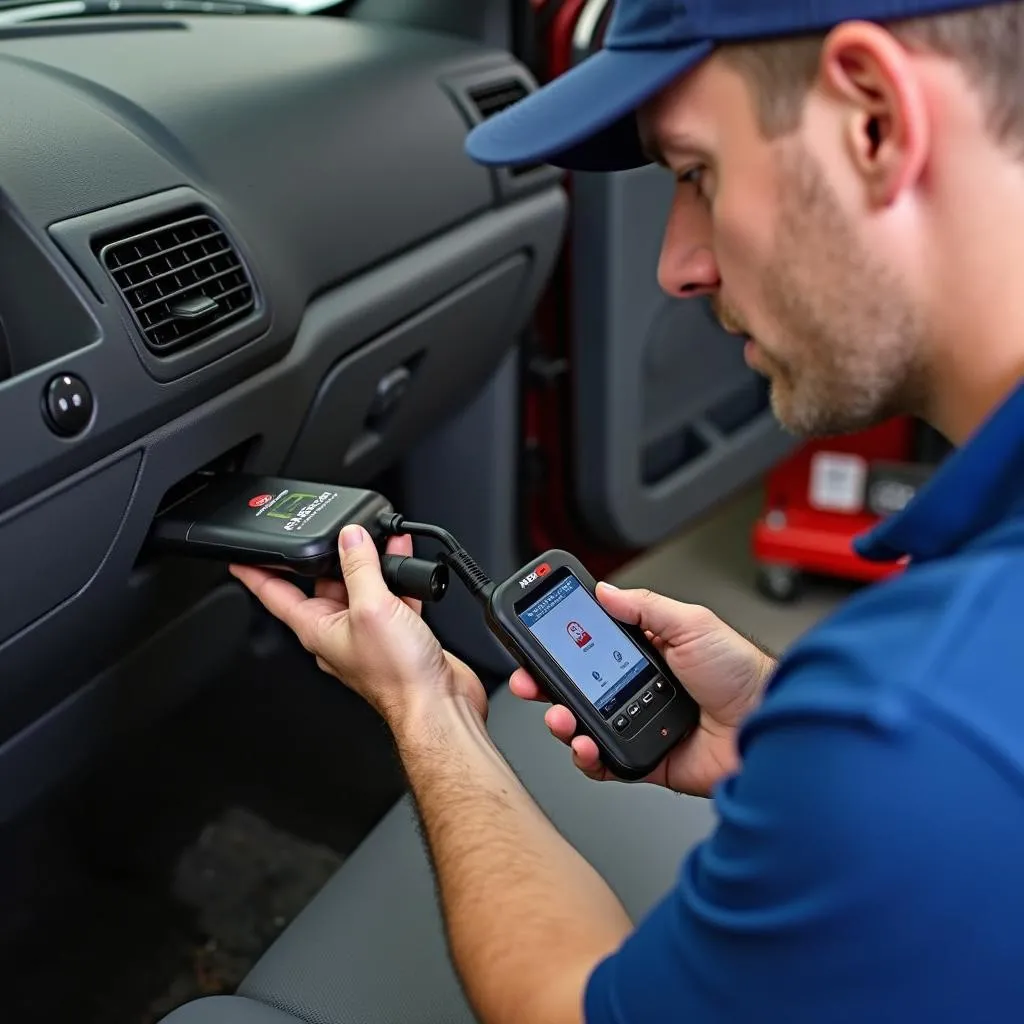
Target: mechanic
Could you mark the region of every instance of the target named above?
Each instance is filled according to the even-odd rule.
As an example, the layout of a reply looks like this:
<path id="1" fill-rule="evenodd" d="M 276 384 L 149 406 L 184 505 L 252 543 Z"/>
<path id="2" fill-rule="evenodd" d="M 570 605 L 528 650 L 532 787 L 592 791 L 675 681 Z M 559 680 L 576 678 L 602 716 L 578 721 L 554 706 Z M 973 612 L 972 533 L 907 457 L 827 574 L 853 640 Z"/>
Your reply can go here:
<path id="1" fill-rule="evenodd" d="M 860 540 L 867 558 L 910 560 L 906 571 L 858 593 L 775 662 L 705 609 L 602 585 L 600 598 L 611 614 L 647 628 L 704 710 L 700 733 L 675 751 L 648 781 L 714 800 L 718 825 L 684 858 L 675 888 L 635 927 L 608 886 L 546 818 L 488 739 L 486 692 L 472 670 L 441 648 L 413 607 L 384 588 L 375 547 L 358 527 L 341 533 L 344 583 L 321 582 L 315 599 L 260 570 L 234 570 L 271 612 L 292 628 L 321 665 L 372 704 L 391 727 L 416 801 L 437 879 L 451 955 L 472 1007 L 484 1024 L 647 1022 L 971 1022 L 1019 1019 L 1024 1001 L 1024 695 L 1024 296 L 1017 296 L 1024 254 L 1024 4 L 927 0 L 619 0 L 603 51 L 470 134 L 469 155 L 485 164 L 549 163 L 608 172 L 657 160 L 677 179 L 658 274 L 670 296 L 709 296 L 725 328 L 744 336 L 749 364 L 770 379 L 774 412 L 785 427 L 804 437 L 858 431 L 899 413 L 922 417 L 953 443 L 955 452 L 909 506 Z M 592 742 L 578 737 L 568 709 L 552 707 L 545 721 L 584 773 L 604 780 Z M 518 670 L 509 685 L 523 699 L 543 699 L 535 682 Z M 636 871 L 643 871 L 643 835 L 636 836 Z"/>

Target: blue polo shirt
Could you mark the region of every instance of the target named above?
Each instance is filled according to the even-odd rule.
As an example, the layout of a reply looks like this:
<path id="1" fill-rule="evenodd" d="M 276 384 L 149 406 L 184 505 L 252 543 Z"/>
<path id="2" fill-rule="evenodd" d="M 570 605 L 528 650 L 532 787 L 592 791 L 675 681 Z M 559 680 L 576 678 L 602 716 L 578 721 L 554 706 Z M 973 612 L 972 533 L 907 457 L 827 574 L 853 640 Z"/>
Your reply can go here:
<path id="1" fill-rule="evenodd" d="M 907 571 L 862 591 L 793 646 L 782 659 L 763 703 L 741 731 L 742 770 L 713 793 L 720 826 L 685 859 L 675 888 L 651 911 L 621 948 L 595 969 L 585 996 L 587 1024 L 976 1024 L 1024 1020 L 1024 384 L 945 463 L 907 507 L 858 541 L 861 554 L 878 560 L 911 556 Z"/>

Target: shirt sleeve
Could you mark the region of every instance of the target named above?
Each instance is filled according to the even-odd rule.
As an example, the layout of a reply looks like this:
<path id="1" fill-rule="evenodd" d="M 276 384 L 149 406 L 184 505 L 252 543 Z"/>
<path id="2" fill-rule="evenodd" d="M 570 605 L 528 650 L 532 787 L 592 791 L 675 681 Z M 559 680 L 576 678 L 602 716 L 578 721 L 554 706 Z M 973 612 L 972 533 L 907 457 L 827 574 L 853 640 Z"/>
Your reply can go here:
<path id="1" fill-rule="evenodd" d="M 1024 986 L 1006 956 L 1024 953 L 1019 931 L 1024 905 L 1014 860 L 1024 844 L 1019 784 L 920 702 L 869 702 L 852 687 L 832 688 L 820 676 L 815 684 L 840 695 L 833 701 L 769 700 L 746 734 L 743 771 L 720 786 L 714 797 L 720 823 L 712 835 L 685 858 L 676 887 L 654 907 L 620 949 L 595 968 L 585 994 L 586 1024 L 740 1024 L 831 1024 L 923 1020 L 939 1022 L 977 1019 L 979 991 L 997 1000 L 1011 985 Z"/>

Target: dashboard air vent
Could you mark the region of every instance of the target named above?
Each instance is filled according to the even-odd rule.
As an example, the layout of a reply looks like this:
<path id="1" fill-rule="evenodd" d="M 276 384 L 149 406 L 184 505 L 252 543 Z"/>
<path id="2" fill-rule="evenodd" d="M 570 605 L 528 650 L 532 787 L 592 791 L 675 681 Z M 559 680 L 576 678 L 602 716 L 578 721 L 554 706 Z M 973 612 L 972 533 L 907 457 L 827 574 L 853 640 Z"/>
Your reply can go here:
<path id="1" fill-rule="evenodd" d="M 132 314 L 150 351 L 162 355 L 196 344 L 216 334 L 253 311 L 255 304 L 255 289 L 245 265 L 221 226 L 209 215 L 200 211 L 141 228 L 130 236 L 107 241 L 99 251 L 100 259 Z"/>
<path id="2" fill-rule="evenodd" d="M 469 91 L 469 95 L 481 119 L 485 120 L 514 104 L 528 95 L 528 89 L 522 81 L 513 78 L 475 87 Z"/>
<path id="3" fill-rule="evenodd" d="M 528 95 L 530 91 L 524 82 L 516 78 L 509 78 L 503 80 L 476 86 L 469 90 L 469 98 L 482 122 L 511 106 Z M 515 177 L 521 176 L 539 168 L 539 163 L 508 167 L 508 173 Z"/>

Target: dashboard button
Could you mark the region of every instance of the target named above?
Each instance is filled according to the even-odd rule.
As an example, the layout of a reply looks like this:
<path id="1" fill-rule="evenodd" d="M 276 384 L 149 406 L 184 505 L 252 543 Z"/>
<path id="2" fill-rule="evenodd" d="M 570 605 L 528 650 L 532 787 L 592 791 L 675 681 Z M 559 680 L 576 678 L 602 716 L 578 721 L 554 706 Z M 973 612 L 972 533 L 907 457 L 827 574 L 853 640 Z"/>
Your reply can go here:
<path id="1" fill-rule="evenodd" d="M 634 703 L 627 708 L 629 716 L 634 716 L 638 715 L 640 711 L 640 707 L 638 703 Z"/>
<path id="2" fill-rule="evenodd" d="M 81 433 L 88 425 L 92 417 L 94 406 L 94 401 L 90 390 L 83 380 L 75 375 L 61 374 L 51 379 L 45 388 L 43 401 L 45 417 L 51 429 L 61 436 L 70 437 Z"/>

